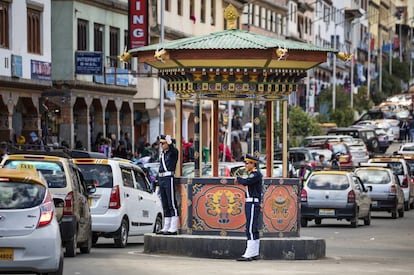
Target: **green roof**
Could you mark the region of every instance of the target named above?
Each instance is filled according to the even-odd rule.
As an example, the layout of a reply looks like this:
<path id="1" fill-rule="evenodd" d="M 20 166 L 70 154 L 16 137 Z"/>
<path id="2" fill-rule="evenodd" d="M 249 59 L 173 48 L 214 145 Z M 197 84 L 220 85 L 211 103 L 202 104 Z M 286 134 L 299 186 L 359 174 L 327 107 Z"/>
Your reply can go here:
<path id="1" fill-rule="evenodd" d="M 130 53 L 149 51 L 160 49 L 173 50 L 200 50 L 221 49 L 225 50 L 232 49 L 255 49 L 262 50 L 274 48 L 285 48 L 289 50 L 319 51 L 330 52 L 337 52 L 337 50 L 330 48 L 324 48 L 301 42 L 290 40 L 285 40 L 236 29 L 235 30 L 231 29 L 212 33 L 207 35 L 197 36 L 171 41 L 165 42 L 164 45 L 156 44 L 129 50 Z"/>

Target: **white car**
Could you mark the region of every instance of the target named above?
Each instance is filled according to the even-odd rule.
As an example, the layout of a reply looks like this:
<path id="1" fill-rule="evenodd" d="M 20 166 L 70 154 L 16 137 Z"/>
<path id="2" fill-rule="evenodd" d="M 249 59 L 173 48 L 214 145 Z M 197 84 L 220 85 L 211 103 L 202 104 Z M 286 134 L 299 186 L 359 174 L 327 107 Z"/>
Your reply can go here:
<path id="1" fill-rule="evenodd" d="M 99 237 L 113 238 L 116 247 L 127 247 L 128 236 L 135 236 L 158 231 L 162 228 L 163 215 L 162 204 L 157 194 L 151 190 L 148 179 L 140 167 L 127 160 L 117 159 L 80 158 L 72 160 L 81 170 L 86 180 L 93 183 L 96 187 L 96 192 L 91 196 L 92 200 L 91 203 L 93 242 L 95 244 Z"/>
<path id="2" fill-rule="evenodd" d="M 399 150 L 396 152 L 399 154 L 405 155 L 406 154 L 414 154 L 414 142 L 409 142 L 407 143 L 401 144 Z"/>
<path id="3" fill-rule="evenodd" d="M 63 262 L 64 260 L 59 226 L 55 214 L 55 209 L 52 197 L 48 189 L 46 180 L 35 171 L 37 170 L 9 169 L 0 169 L 0 273 L 4 272 L 11 273 L 23 273 L 52 274 L 59 275 L 63 274 Z"/>

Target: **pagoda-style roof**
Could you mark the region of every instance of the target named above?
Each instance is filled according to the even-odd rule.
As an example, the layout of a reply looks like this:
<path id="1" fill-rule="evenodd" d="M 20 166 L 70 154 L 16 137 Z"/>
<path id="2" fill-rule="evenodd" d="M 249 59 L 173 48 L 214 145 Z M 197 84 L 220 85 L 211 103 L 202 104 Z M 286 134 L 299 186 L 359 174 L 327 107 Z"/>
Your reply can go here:
<path id="1" fill-rule="evenodd" d="M 306 70 L 316 66 L 326 61 L 326 54 L 329 52 L 338 52 L 335 49 L 318 47 L 313 45 L 289 40 L 284 40 L 236 29 L 230 29 L 205 35 L 186 38 L 168 42 L 161 44 L 156 44 L 130 50 L 129 53 L 133 56 L 137 56 L 139 61 L 146 63 L 158 69 L 201 68 L 245 68 L 268 69 L 293 69 Z"/>

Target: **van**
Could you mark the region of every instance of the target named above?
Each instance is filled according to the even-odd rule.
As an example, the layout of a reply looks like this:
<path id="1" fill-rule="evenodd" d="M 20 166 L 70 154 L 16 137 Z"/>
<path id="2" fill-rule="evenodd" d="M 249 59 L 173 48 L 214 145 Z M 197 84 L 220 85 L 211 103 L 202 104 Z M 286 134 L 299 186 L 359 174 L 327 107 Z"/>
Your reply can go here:
<path id="1" fill-rule="evenodd" d="M 128 160 L 116 159 L 84 158 L 74 158 L 73 161 L 81 170 L 86 180 L 94 184 L 96 188 L 96 192 L 91 197 L 92 228 L 93 234 L 92 241 L 95 245 L 99 237 L 113 238 L 115 246 L 122 248 L 127 246 L 128 236 L 136 236 L 161 230 L 163 219 L 163 213 L 161 201 L 157 194 L 151 190 L 149 181 L 142 169 L 137 165 Z"/>

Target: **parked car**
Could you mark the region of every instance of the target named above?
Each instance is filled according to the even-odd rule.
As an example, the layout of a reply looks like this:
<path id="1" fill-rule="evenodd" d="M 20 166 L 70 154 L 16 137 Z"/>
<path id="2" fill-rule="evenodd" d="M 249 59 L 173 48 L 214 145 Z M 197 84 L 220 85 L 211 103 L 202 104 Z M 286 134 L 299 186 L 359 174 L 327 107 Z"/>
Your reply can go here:
<path id="1" fill-rule="evenodd" d="M 24 273 L 51 274 L 62 275 L 64 260 L 59 226 L 55 214 L 55 209 L 52 197 L 48 189 L 46 180 L 34 170 L 26 169 L 0 169 L 0 273 Z"/>
<path id="2" fill-rule="evenodd" d="M 65 256 L 71 257 L 75 257 L 79 247 L 81 253 L 90 253 L 92 245 L 92 222 L 90 208 L 89 209 L 90 196 L 95 190 L 94 186 L 86 182 L 79 168 L 70 161 L 70 157 L 66 154 L 62 152 L 53 152 L 21 151 L 18 153 L 12 154 L 5 157 L 2 162 L 2 166 L 6 168 L 16 169 L 23 165 L 31 165 L 41 172 L 47 181 L 56 208 L 57 216 L 60 228 L 62 243 L 65 248 Z"/>
<path id="3" fill-rule="evenodd" d="M 371 200 L 367 190 L 362 182 L 353 172 L 333 170 L 329 171 L 324 170 L 322 171 L 314 171 L 308 178 L 305 183 L 301 192 L 301 226 L 305 228 L 310 220 L 314 220 L 316 225 L 320 225 L 323 219 L 335 219 L 340 220 L 344 219 L 350 222 L 352 227 L 358 227 L 358 219 L 363 219 L 365 225 L 371 225 Z"/>
<path id="4" fill-rule="evenodd" d="M 388 164 L 370 163 L 365 163 L 360 165 L 363 166 L 354 170 L 355 173 L 361 180 L 368 190 L 372 201 L 371 205 L 373 211 L 388 211 L 391 215 L 393 219 L 397 219 L 397 212 L 399 217 L 404 217 L 404 196 L 398 176 L 394 174 L 393 169 L 388 168 Z"/>
<path id="5" fill-rule="evenodd" d="M 365 127 L 336 127 L 338 128 L 333 128 L 328 130 L 328 135 L 349 135 L 355 138 L 359 138 L 360 139 L 364 142 L 367 148 L 371 153 L 375 153 L 380 152 L 380 146 L 379 142 L 378 137 L 374 129 Z"/>
<path id="6" fill-rule="evenodd" d="M 129 236 L 135 236 L 158 231 L 162 229 L 163 215 L 163 211 L 160 199 L 156 193 L 151 190 L 149 181 L 142 169 L 137 165 L 128 160 L 114 159 L 77 158 L 72 160 L 82 171 L 87 181 L 93 183 L 96 187 L 96 191 L 91 197 L 92 228 L 93 234 L 93 244 L 97 242 L 99 237 L 113 238 L 115 246 L 123 248 L 127 246 Z"/>
<path id="7" fill-rule="evenodd" d="M 387 157 L 371 158 L 368 162 L 381 163 L 388 163 L 391 168 L 392 168 L 394 172 L 399 178 L 404 195 L 404 209 L 407 211 L 414 208 L 414 186 L 413 181 L 409 167 L 407 161 L 402 157 L 394 156 L 396 157 Z"/>

